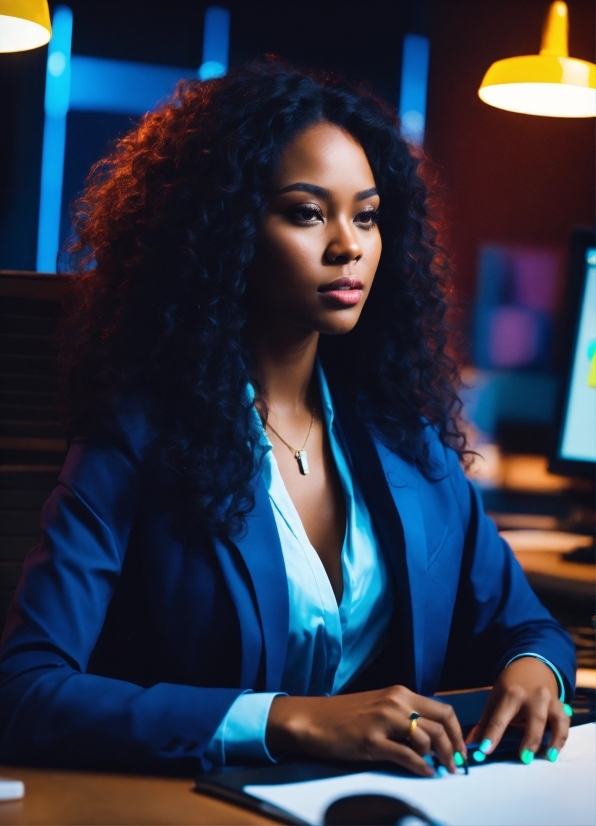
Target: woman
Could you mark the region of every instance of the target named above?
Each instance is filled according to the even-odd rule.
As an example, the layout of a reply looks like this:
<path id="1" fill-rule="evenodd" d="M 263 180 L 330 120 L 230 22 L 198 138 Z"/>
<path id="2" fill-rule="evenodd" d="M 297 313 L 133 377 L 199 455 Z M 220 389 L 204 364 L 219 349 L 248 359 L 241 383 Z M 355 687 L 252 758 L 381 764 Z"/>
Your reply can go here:
<path id="1" fill-rule="evenodd" d="M 42 542 L 30 552 L 5 628 L 0 675 L 0 761 L 168 772 L 292 753 L 343 759 L 388 760 L 430 777 L 429 751 L 452 773 L 467 755 L 459 725 L 450 707 L 429 698 L 437 689 L 495 683 L 486 711 L 473 735 L 483 740 L 483 753 L 494 749 L 509 721 L 523 725 L 522 762 L 537 754 L 546 723 L 553 729 L 549 758 L 555 759 L 568 733 L 563 701 L 573 691 L 574 659 L 572 642 L 536 599 L 459 466 L 464 440 L 457 426 L 456 366 L 446 353 L 444 266 L 426 210 L 427 193 L 392 111 L 372 96 L 331 79 L 301 74 L 274 61 L 205 83 L 185 82 L 173 101 L 145 117 L 96 170 L 75 210 L 76 241 L 70 250 L 79 260 L 61 358 L 67 389 L 70 449 L 57 486 L 42 510 Z"/>

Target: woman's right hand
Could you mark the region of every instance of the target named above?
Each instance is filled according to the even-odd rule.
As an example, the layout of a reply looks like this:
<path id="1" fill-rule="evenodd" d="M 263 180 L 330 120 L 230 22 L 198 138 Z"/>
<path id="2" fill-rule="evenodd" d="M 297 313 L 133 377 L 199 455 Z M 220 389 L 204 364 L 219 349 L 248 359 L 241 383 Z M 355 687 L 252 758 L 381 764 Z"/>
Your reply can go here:
<path id="1" fill-rule="evenodd" d="M 416 694 L 403 686 L 391 687 L 373 691 L 327 697 L 301 697 L 279 696 L 274 699 L 269 713 L 266 737 L 267 748 L 274 754 L 290 751 L 330 760 L 365 761 L 391 761 L 421 776 L 431 776 L 435 772 L 422 758 L 432 750 L 449 772 L 455 772 L 454 752 L 459 752 L 465 759 L 467 752 L 459 723 L 451 706 Z M 412 736 L 408 737 L 411 723 L 410 716 L 414 711 L 421 715 Z"/>

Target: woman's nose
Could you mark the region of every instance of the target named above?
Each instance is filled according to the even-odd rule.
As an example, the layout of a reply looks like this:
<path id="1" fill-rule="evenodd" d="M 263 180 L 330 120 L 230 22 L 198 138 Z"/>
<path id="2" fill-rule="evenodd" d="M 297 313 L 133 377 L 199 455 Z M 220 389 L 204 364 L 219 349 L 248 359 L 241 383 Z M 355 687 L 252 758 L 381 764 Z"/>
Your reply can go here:
<path id="1" fill-rule="evenodd" d="M 358 261 L 362 256 L 362 249 L 359 243 L 356 233 L 356 228 L 349 222 L 338 221 L 334 226 L 333 230 L 333 234 L 327 246 L 325 253 L 325 257 L 328 262 L 334 264 L 346 264 L 354 261 Z"/>

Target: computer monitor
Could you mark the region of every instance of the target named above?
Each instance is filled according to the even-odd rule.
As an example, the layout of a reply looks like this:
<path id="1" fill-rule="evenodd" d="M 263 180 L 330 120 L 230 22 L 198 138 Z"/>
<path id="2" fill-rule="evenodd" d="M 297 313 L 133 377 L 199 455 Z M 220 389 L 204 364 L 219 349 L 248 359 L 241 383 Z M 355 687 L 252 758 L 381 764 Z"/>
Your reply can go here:
<path id="1" fill-rule="evenodd" d="M 560 406 L 556 430 L 556 445 L 549 467 L 552 472 L 570 476 L 594 477 L 596 466 L 596 247 L 595 232 L 592 228 L 573 231 L 570 253 L 569 280 L 566 288 L 562 343 L 563 364 L 565 368 Z"/>

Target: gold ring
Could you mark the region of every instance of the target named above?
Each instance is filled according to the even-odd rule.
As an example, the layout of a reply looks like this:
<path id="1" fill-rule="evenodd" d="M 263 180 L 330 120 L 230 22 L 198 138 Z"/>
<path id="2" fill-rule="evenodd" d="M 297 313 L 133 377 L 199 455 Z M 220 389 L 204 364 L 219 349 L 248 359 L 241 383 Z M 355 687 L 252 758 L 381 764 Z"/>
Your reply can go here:
<path id="1" fill-rule="evenodd" d="M 412 712 L 409 718 L 410 722 L 408 733 L 405 740 L 409 741 L 410 740 L 418 724 L 418 720 L 420 716 L 417 712 Z"/>

